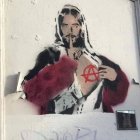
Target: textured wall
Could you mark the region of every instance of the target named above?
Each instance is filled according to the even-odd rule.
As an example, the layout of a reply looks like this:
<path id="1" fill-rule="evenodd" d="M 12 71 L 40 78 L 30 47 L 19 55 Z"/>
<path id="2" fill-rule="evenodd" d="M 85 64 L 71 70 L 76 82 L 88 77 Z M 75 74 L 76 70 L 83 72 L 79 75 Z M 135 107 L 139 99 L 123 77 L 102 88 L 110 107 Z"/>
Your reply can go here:
<path id="1" fill-rule="evenodd" d="M 133 3 L 129 0 L 101 0 L 103 1 L 95 0 L 81 0 L 77 1 L 73 0 L 61 0 L 57 1 L 47 0 L 5 0 L 5 15 L 6 13 L 5 22 L 5 47 L 6 51 L 5 74 L 5 94 L 15 92 L 17 79 L 16 76 L 19 71 L 24 75 L 29 69 L 33 67 L 36 56 L 40 50 L 49 44 L 53 43 L 54 39 L 55 28 L 55 24 L 54 20 L 57 15 L 57 11 L 65 4 L 69 3 L 74 4 L 80 8 L 84 13 L 86 18 L 89 31 L 89 37 L 93 46 L 99 53 L 104 55 L 120 65 L 127 75 L 130 81 L 133 77 L 137 82 L 139 78 L 138 70 L 139 72 L 138 51 L 135 24 Z M 135 99 L 134 95 L 132 98 Z"/>

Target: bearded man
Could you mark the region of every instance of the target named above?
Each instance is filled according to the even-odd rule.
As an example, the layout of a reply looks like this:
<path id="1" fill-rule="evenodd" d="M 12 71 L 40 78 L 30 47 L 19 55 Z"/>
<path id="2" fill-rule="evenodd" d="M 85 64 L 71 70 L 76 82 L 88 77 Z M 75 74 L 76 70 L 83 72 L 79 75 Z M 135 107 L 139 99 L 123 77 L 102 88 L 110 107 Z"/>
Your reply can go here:
<path id="1" fill-rule="evenodd" d="M 40 114 L 54 113 L 69 114 L 78 114 L 84 112 L 94 111 L 107 112 L 113 112 L 112 106 L 116 105 L 120 103 L 124 102 L 127 95 L 129 84 L 128 80 L 126 76 L 119 66 L 105 57 L 96 53 L 93 49 L 92 45 L 90 44 L 87 27 L 84 16 L 78 8 L 72 5 L 65 5 L 62 9 L 58 14 L 58 18 L 56 18 L 56 39 L 54 44 L 41 52 L 38 56 L 34 67 L 28 73 L 24 78 L 22 86 L 26 96 L 26 99 L 40 107 Z M 85 105 L 88 99 L 90 97 L 90 104 L 87 106 Z"/>

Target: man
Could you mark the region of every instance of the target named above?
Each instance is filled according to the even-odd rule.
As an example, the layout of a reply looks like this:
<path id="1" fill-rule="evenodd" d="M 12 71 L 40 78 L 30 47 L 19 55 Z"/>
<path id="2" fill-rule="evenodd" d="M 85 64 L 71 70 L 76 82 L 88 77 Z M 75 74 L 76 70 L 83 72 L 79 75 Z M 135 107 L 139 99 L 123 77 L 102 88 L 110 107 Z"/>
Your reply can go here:
<path id="1" fill-rule="evenodd" d="M 106 58 L 106 57 L 96 54 L 91 45 L 88 36 L 87 26 L 84 17 L 81 12 L 78 8 L 72 5 L 65 5 L 58 15 L 58 18 L 56 18 L 56 39 L 54 44 L 50 47 L 46 49 L 38 55 L 36 63 L 33 69 L 28 72 L 24 79 L 23 85 L 23 89 L 26 95 L 26 99 L 32 102 L 40 107 L 40 114 L 51 113 L 74 114 L 90 111 L 96 111 L 113 112 L 112 106 L 116 105 L 123 102 L 126 97 L 129 85 L 127 78 L 124 73 L 119 66 Z M 90 97 L 90 104 L 86 107 L 86 102 Z"/>

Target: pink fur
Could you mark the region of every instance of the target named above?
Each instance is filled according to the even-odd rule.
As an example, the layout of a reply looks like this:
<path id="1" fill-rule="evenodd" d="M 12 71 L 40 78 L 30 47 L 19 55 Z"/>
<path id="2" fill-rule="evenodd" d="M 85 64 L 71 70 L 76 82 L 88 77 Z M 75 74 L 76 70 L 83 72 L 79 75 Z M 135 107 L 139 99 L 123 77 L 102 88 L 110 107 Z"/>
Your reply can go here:
<path id="1" fill-rule="evenodd" d="M 37 105 L 41 107 L 46 106 L 49 100 L 54 98 L 56 96 L 64 89 L 72 84 L 74 80 L 74 73 L 77 68 L 77 62 L 71 59 L 67 56 L 62 56 L 59 61 L 55 64 L 44 67 L 35 77 L 28 81 L 27 80 L 23 86 L 23 89 L 27 96 L 27 100 L 28 100 Z"/>

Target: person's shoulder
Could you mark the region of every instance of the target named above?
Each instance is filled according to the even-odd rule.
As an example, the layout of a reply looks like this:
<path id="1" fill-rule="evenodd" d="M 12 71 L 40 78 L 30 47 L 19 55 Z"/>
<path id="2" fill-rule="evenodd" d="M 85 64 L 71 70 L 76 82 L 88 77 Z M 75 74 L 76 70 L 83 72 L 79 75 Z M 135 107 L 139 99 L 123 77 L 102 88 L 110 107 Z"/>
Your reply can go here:
<path id="1" fill-rule="evenodd" d="M 103 65 L 105 65 L 115 68 L 120 68 L 118 64 L 117 64 L 109 58 L 103 55 L 97 54 L 96 54 L 99 59 L 101 60 Z"/>

